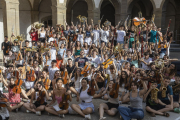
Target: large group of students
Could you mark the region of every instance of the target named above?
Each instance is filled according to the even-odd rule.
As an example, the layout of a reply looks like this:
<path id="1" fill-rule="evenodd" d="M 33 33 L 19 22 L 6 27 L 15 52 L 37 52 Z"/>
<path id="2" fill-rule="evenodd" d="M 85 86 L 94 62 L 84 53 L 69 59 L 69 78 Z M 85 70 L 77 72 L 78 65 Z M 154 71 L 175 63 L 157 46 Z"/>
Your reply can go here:
<path id="1" fill-rule="evenodd" d="M 25 107 L 27 113 L 31 112 L 41 116 L 41 111 L 46 111 L 51 114 L 64 118 L 66 114 L 78 115 L 91 120 L 91 114 L 98 114 L 93 112 L 97 109 L 99 110 L 99 120 L 107 119 L 104 116 L 105 113 L 113 117 L 118 113 L 120 114 L 120 119 L 125 120 L 135 119 L 139 120 L 144 118 L 143 102 L 146 102 L 145 110 L 150 113 L 152 117 L 159 115 L 166 117 L 170 116 L 169 111 L 180 113 L 179 105 L 180 103 L 180 75 L 177 74 L 176 65 L 170 63 L 179 59 L 170 59 L 169 47 L 172 41 L 172 33 L 168 30 L 166 34 L 161 34 L 161 28 L 157 28 L 155 24 L 150 21 L 144 24 L 137 26 L 132 23 L 132 25 L 127 25 L 128 22 L 120 23 L 116 26 L 103 24 L 99 20 L 97 25 L 91 19 L 91 25 L 86 22 L 75 25 L 71 21 L 71 25 L 64 26 L 59 24 L 53 27 L 43 25 L 39 28 L 32 26 L 30 33 L 31 41 L 21 39 L 12 33 L 11 39 L 5 36 L 4 41 L 1 46 L 3 53 L 3 58 L 4 66 L 0 67 L 0 104 L 1 110 L 0 115 L 2 120 L 9 119 L 9 111 L 14 111 L 18 112 L 21 107 Z M 102 103 L 95 107 L 93 103 L 93 99 L 102 99 L 107 102 Z M 71 98 L 75 98 L 80 104 L 74 104 Z M 127 108 L 122 104 L 130 104 Z"/>

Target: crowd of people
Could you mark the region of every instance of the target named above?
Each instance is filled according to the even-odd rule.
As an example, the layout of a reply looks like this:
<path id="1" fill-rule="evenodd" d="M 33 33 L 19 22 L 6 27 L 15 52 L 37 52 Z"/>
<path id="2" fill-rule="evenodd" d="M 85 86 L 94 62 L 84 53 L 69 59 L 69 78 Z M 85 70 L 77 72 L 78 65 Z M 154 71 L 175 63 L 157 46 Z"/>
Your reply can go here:
<path id="1" fill-rule="evenodd" d="M 155 24 L 150 21 L 144 24 L 137 26 L 133 25 L 127 25 L 127 20 L 123 25 L 119 23 L 115 26 L 111 25 L 107 25 L 100 22 L 95 25 L 91 19 L 91 24 L 87 24 L 86 20 L 84 24 L 80 24 L 74 25 L 72 21 L 70 26 L 66 22 L 66 26 L 60 25 L 53 27 L 47 26 L 47 28 L 43 25 L 38 30 L 34 25 L 29 33 L 31 37 L 31 41 L 27 40 L 23 41 L 12 33 L 11 38 L 5 37 L 1 47 L 4 55 L 4 65 L 0 71 L 0 85 L 1 95 L 0 104 L 2 101 L 5 105 L 0 107 L 3 112 L 0 113 L 2 120 L 9 119 L 9 111 L 18 111 L 23 105 L 28 113 L 32 112 L 40 116 L 42 111 L 46 111 L 50 114 L 65 118 L 65 114 L 77 114 L 90 120 L 92 115 L 97 108 L 99 112 L 99 120 L 105 120 L 104 113 L 114 117 L 119 111 L 120 119 L 125 120 L 135 119 L 139 120 L 144 118 L 143 102 L 146 102 L 145 110 L 150 113 L 153 118 L 157 115 L 161 115 L 166 117 L 170 117 L 169 111 L 180 113 L 179 105 L 180 101 L 180 75 L 178 75 L 175 64 L 171 64 L 172 61 L 177 61 L 177 59 L 170 59 L 169 54 L 169 50 L 172 39 L 172 32 L 168 31 L 164 36 L 161 32 L 161 28 L 157 28 Z M 95 108 L 93 103 L 93 99 L 102 99 L 106 101 Z M 74 104 L 71 99 L 75 97 L 79 104 Z M 128 107 L 124 107 L 123 104 L 130 104 Z"/>

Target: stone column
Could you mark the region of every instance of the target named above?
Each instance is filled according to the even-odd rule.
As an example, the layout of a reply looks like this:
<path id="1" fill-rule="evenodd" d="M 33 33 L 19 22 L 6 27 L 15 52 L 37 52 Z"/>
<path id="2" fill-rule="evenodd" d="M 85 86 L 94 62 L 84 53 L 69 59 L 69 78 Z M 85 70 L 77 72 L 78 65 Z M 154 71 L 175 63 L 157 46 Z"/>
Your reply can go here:
<path id="1" fill-rule="evenodd" d="M 39 11 L 31 11 L 31 24 L 34 25 L 32 24 L 37 25 L 35 24 L 39 23 Z"/>
<path id="2" fill-rule="evenodd" d="M 121 0 L 121 10 L 120 19 L 124 21 L 127 17 L 128 13 L 127 14 L 128 5 L 127 0 Z M 130 20 L 130 15 L 129 18 Z"/>
<path id="3" fill-rule="evenodd" d="M 13 31 L 15 35 L 19 35 L 20 33 L 19 18 L 19 0 L 3 0 L 2 3 L 3 17 L 4 31 L 4 35 L 9 37 L 9 39 Z"/>
<path id="4" fill-rule="evenodd" d="M 180 40 L 179 42 L 180 39 L 180 35 L 179 37 L 180 31 L 180 21 L 179 23 L 180 19 L 180 13 L 177 13 L 175 17 L 175 26 L 174 37 L 174 41 L 175 39 L 176 43 L 180 44 Z M 176 41 L 176 40 L 177 40 L 178 41 Z"/>
<path id="5" fill-rule="evenodd" d="M 162 10 L 159 8 L 155 10 L 155 18 L 154 23 L 155 23 L 157 27 L 161 27 L 162 17 Z"/>
<path id="6" fill-rule="evenodd" d="M 115 27 L 117 25 L 120 20 L 122 24 L 122 22 L 123 22 L 121 18 L 121 15 L 119 14 L 115 14 Z"/>
<path id="7" fill-rule="evenodd" d="M 64 19 L 66 19 L 66 7 L 64 3 L 60 3 L 56 6 L 54 5 L 50 8 L 52 8 L 52 24 L 55 28 L 56 24 L 66 25 L 65 24 Z"/>
<path id="8" fill-rule="evenodd" d="M 98 24 L 98 20 L 100 20 L 100 9 L 96 8 L 95 10 L 88 10 L 88 24 L 91 24 L 91 19 L 93 19 L 93 23 L 96 24 Z"/>

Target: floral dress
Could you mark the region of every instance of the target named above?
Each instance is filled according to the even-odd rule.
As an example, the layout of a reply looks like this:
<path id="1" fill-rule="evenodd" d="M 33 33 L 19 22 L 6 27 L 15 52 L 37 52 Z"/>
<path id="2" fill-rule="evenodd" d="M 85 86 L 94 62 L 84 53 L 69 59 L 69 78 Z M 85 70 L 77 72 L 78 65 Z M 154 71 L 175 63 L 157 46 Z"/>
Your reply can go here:
<path id="1" fill-rule="evenodd" d="M 21 94 L 16 93 L 15 94 L 11 88 L 8 88 L 9 93 L 3 93 L 3 95 L 7 98 L 9 102 L 17 103 L 21 102 L 20 95 Z M 15 104 L 11 104 L 11 106 L 17 105 Z"/>

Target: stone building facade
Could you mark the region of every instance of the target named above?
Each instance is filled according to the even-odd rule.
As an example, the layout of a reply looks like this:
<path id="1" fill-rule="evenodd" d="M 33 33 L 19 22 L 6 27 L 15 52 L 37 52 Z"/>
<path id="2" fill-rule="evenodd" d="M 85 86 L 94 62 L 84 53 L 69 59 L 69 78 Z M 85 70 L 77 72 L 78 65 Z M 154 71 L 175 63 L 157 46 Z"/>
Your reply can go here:
<path id="1" fill-rule="evenodd" d="M 64 24 L 64 20 L 65 18 L 69 25 L 72 20 L 76 25 L 78 20 L 76 17 L 79 15 L 87 16 L 89 24 L 91 19 L 93 19 L 95 23 L 104 15 L 102 21 L 109 20 L 114 25 L 118 23 L 121 19 L 122 21 L 126 19 L 129 14 L 131 19 L 136 16 L 138 16 L 138 12 L 142 10 L 142 15 L 148 20 L 152 18 L 152 14 L 156 14 L 155 22 L 158 27 L 162 27 L 163 32 L 166 29 L 170 18 L 172 21 L 170 30 L 175 31 L 180 31 L 180 0 L 0 0 L 0 42 L 2 42 L 5 35 L 10 36 L 14 30 L 14 35 L 25 34 L 27 39 L 30 40 L 29 32 L 31 28 L 31 25 L 35 24 L 39 22 L 43 22 L 47 27 L 47 25 L 54 26 L 57 24 Z"/>

